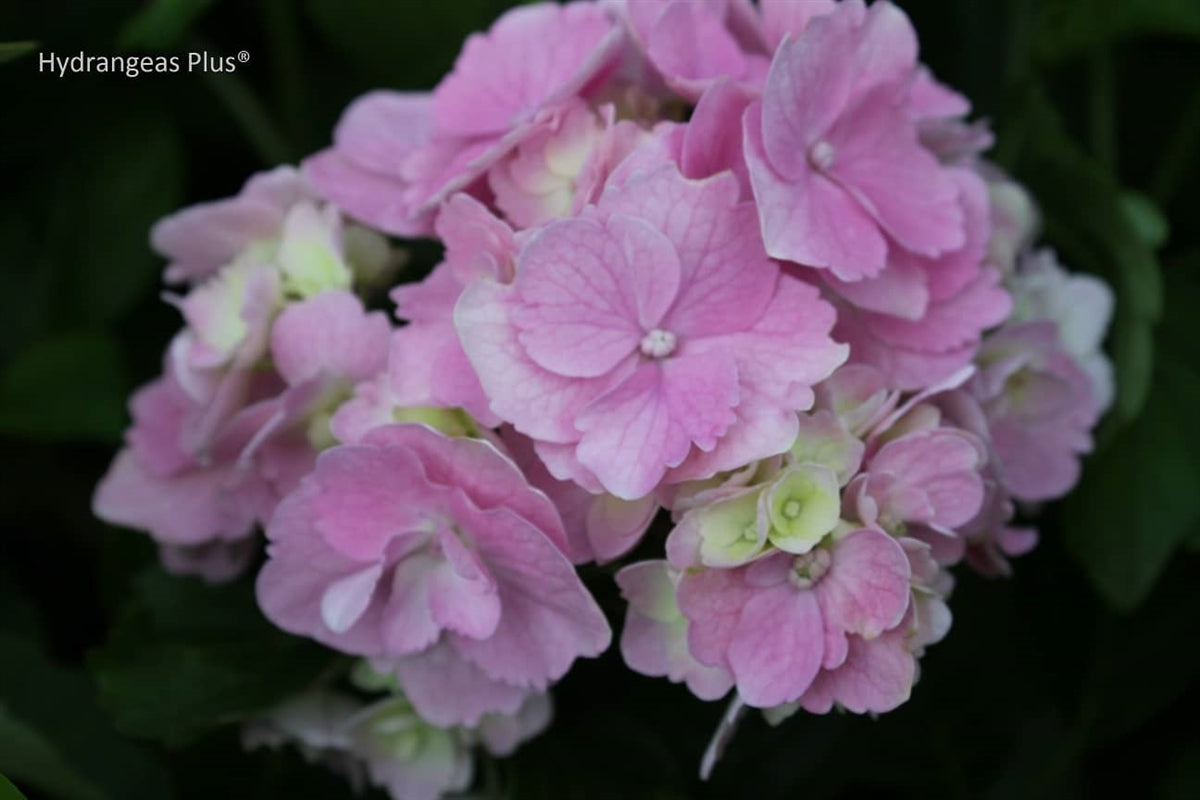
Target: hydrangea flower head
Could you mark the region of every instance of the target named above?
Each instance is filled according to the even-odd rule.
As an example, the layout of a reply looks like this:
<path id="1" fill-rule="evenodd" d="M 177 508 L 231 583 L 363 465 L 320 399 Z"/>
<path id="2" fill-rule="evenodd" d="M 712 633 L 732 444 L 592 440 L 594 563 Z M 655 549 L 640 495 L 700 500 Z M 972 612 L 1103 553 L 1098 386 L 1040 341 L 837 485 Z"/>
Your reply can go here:
<path id="1" fill-rule="evenodd" d="M 564 555 L 567 545 L 557 512 L 544 496 L 530 488 L 514 465 L 486 443 L 468 439 L 450 439 L 418 424 L 376 428 L 358 444 L 333 447 L 320 455 L 314 472 L 280 506 L 267 528 L 270 558 L 257 580 L 260 604 L 269 618 L 286 630 L 312 637 L 342 651 L 391 661 L 405 693 L 425 718 L 440 725 L 473 722 L 490 711 L 514 711 L 528 689 L 541 689 L 562 675 L 576 657 L 595 655 L 609 643 L 609 627 Z"/>

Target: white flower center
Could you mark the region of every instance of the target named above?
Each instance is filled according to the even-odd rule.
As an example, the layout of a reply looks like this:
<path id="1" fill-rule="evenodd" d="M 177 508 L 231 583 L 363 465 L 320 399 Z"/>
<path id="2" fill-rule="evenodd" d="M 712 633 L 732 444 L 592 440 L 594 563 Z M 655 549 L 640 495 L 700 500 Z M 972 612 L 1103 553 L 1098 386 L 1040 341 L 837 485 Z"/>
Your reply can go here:
<path id="1" fill-rule="evenodd" d="M 815 169 L 822 171 L 828 171 L 834 164 L 836 156 L 836 148 L 829 142 L 822 139 L 813 144 L 810 149 L 808 154 L 809 160 Z"/>
<path id="2" fill-rule="evenodd" d="M 663 358 L 670 355 L 676 347 L 676 336 L 671 332 L 659 329 L 654 329 L 647 333 L 640 342 L 640 350 L 643 355 L 652 358 Z"/>
<path id="3" fill-rule="evenodd" d="M 828 571 L 832 563 L 832 556 L 828 550 L 819 547 L 809 552 L 796 557 L 793 563 L 793 570 L 790 578 L 792 583 L 798 588 L 805 589 L 809 588 L 818 582 Z"/>

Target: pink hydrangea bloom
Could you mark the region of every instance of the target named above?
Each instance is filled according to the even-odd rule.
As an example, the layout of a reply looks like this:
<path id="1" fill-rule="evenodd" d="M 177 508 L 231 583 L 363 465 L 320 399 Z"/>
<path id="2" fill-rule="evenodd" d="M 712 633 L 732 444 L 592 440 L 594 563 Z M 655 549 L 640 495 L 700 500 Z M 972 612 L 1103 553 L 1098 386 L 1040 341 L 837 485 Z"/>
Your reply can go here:
<path id="1" fill-rule="evenodd" d="M 900 624 L 871 639 L 856 635 L 847 636 L 845 660 L 837 666 L 820 672 L 799 700 L 799 705 L 811 713 L 828 713 L 835 704 L 854 713 L 882 713 L 893 710 L 908 699 L 915 679 L 916 661 L 912 653 L 909 626 Z"/>
<path id="2" fill-rule="evenodd" d="M 851 361 L 872 365 L 881 371 L 891 387 L 913 391 L 941 381 L 971 361 L 977 349 L 982 332 L 1002 322 L 1012 309 L 1009 295 L 1000 285 L 999 275 L 983 264 L 989 232 L 986 190 L 982 180 L 967 170 L 953 169 L 946 172 L 960 192 L 966 238 L 962 247 L 935 258 L 927 258 L 901 249 L 890 249 L 886 267 L 878 275 L 855 282 L 843 281 L 827 274 L 825 283 L 838 299 L 839 316 L 834 335 L 851 346 Z"/>
<path id="3" fill-rule="evenodd" d="M 985 339 L 977 360 L 981 368 L 967 388 L 980 404 L 986 416 L 999 479 L 1011 495 L 1027 502 L 1061 497 L 1078 481 L 1080 470 L 1079 457 L 1092 449 L 1091 431 L 1099 417 L 1099 403 L 1090 377 L 1060 345 L 1057 327 L 1053 322 L 1029 322 L 1006 326 Z"/>
<path id="4" fill-rule="evenodd" d="M 216 540 L 194 545 L 159 544 L 159 560 L 164 570 L 174 575 L 197 576 L 211 583 L 219 583 L 231 580 L 242 574 L 253 561 L 259 550 L 259 542 L 256 537 L 249 536 L 243 539 L 232 541 Z"/>
<path id="5" fill-rule="evenodd" d="M 786 36 L 797 37 L 803 32 L 811 20 L 829 14 L 837 8 L 836 0 L 806 0 L 802 3 L 791 0 L 759 0 L 758 6 L 760 19 L 759 23 L 762 39 L 768 54 L 773 54 Z"/>
<path id="6" fill-rule="evenodd" d="M 425 376 L 430 404 L 451 407 L 461 407 L 488 427 L 498 425 L 501 421 L 489 408 L 488 400 L 464 351 L 454 324 L 454 307 L 466 286 L 480 277 L 504 283 L 512 282 L 519 239 L 510 226 L 496 217 L 482 204 L 470 196 L 460 193 L 449 199 L 442 207 L 435 223 L 436 231 L 446 245 L 445 260 L 422 282 L 397 286 L 390 295 L 397 307 L 397 315 L 410 323 L 398 336 L 407 344 L 407 350 L 398 356 L 392 381 L 408 388 L 397 388 L 398 398 L 411 405 L 415 375 Z"/>
<path id="7" fill-rule="evenodd" d="M 910 566 L 904 551 L 892 537 L 877 529 L 861 528 L 800 556 L 778 551 L 737 569 L 705 569 L 684 573 L 678 588 L 678 605 L 688 621 L 688 647 L 699 662 L 731 672 L 739 694 L 749 706 L 769 707 L 797 700 L 807 691 L 821 669 L 834 669 L 848 658 L 851 634 L 873 639 L 899 625 L 909 605 Z"/>
<path id="8" fill-rule="evenodd" d="M 348 108 L 335 133 L 333 147 L 305 161 L 304 170 L 316 186 L 348 214 L 393 234 L 427 235 L 435 206 L 456 191 L 470 188 L 489 167 L 526 139 L 559 125 L 567 100 L 592 93 L 613 67 L 623 39 L 620 29 L 601 6 L 588 3 L 568 4 L 542 3 L 513 9 L 502 16 L 487 33 L 469 37 L 452 71 L 430 95 L 379 91 L 363 96 Z"/>
<path id="9" fill-rule="evenodd" d="M 348 290 L 358 274 L 377 278 L 391 257 L 387 244 L 375 233 L 344 226 L 336 209 L 303 197 L 280 211 L 278 224 L 261 239 L 245 242 L 232 260 L 197 282 L 184 296 L 167 295 L 184 315 L 186 326 L 171 342 L 170 351 L 174 372 L 181 386 L 206 409 L 202 421 L 193 427 L 190 447 L 203 456 L 221 425 L 249 402 L 249 390 L 264 370 L 271 329 L 277 315 L 289 303 L 309 298 L 328 290 Z M 215 212 L 203 206 L 162 222 L 168 231 L 182 224 L 186 231 L 194 216 L 202 222 Z M 239 214 L 253 219 L 241 197 L 211 205 L 225 211 L 217 217 L 228 223 Z"/>
<path id="10" fill-rule="evenodd" d="M 540 231 L 520 252 L 515 282 L 507 286 L 481 279 L 469 287 L 458 304 L 455 319 L 463 345 L 498 416 L 541 443 L 558 452 L 550 470 L 559 477 L 582 471 L 585 480 L 627 500 L 647 495 L 673 470 L 669 480 L 703 477 L 784 450 L 796 433 L 795 411 L 812 404 L 811 385 L 830 373 L 844 358 L 845 350 L 827 337 L 833 314 L 808 285 L 784 275 L 760 250 L 751 206 L 736 203 L 736 180 L 730 175 L 690 182 L 669 165 L 609 191 L 585 217 L 555 222 Z"/>
<path id="11" fill-rule="evenodd" d="M 1053 250 L 1043 249 L 1028 254 L 1020 260 L 1016 273 L 1010 276 L 1009 284 L 1015 300 L 1011 322 L 1047 320 L 1057 323 L 1060 345 L 1091 378 L 1100 411 L 1111 405 L 1115 391 L 1112 365 L 1101 347 L 1112 319 L 1115 303 L 1113 291 L 1103 280 L 1093 275 L 1068 273 L 1059 263 Z"/>
<path id="12" fill-rule="evenodd" d="M 556 218 L 577 214 L 586 204 L 595 200 L 609 174 L 648 134 L 630 120 L 615 120 L 613 106 L 605 105 L 597 113 L 580 100 L 574 99 L 564 105 L 562 112 L 539 131 L 525 140 L 487 171 L 488 185 L 495 197 L 495 204 L 516 229 L 536 227 Z"/>
<path id="13" fill-rule="evenodd" d="M 207 461 L 200 460 L 188 446 L 188 428 L 197 423 L 205 410 L 191 399 L 169 372 L 136 392 L 129 403 L 134 425 L 126 432 L 126 445 L 97 487 L 93 500 L 93 513 L 108 522 L 146 531 L 162 545 L 188 547 L 239 540 L 250 535 L 256 522 L 266 520 L 277 498 L 267 481 L 238 463 L 239 456 L 266 418 L 264 411 L 251 409 L 236 416 L 215 439 Z"/>
<path id="14" fill-rule="evenodd" d="M 350 695 L 322 688 L 299 695 L 243 726 L 242 739 L 245 748 L 295 746 L 308 761 L 322 763 L 346 776 L 357 793 L 367 784 L 385 789 L 394 800 L 433 800 L 469 787 L 474 776 L 473 749 L 478 743 L 495 756 L 509 755 L 520 743 L 540 733 L 550 721 L 551 705 L 547 694 L 531 693 L 514 714 L 487 714 L 476 727 L 438 727 L 422 719 L 405 697 L 396 694 L 368 704 Z"/>
<path id="15" fill-rule="evenodd" d="M 501 438 L 507 450 L 526 476 L 532 486 L 544 492 L 554 503 L 561 514 L 569 545 L 569 556 L 573 563 L 606 562 L 619 558 L 638 544 L 659 510 L 658 498 L 654 494 L 635 500 L 625 500 L 603 492 L 595 495 L 571 481 L 560 480 L 552 476 L 535 452 L 533 441 L 506 425 L 501 431 Z"/>
<path id="16" fill-rule="evenodd" d="M 692 655 L 688 647 L 688 622 L 679 609 L 676 599 L 676 587 L 681 575 L 664 561 L 648 561 L 633 564 L 622 569 L 615 577 L 623 595 L 629 605 L 621 638 L 621 651 L 627 665 L 639 674 L 666 677 L 674 683 L 684 682 L 699 699 L 714 700 L 726 695 L 733 685 L 732 676 L 722 667 L 704 665 Z"/>
<path id="17" fill-rule="evenodd" d="M 853 281 L 879 274 L 885 266 L 890 240 L 902 248 L 930 257 L 958 249 L 966 241 L 957 185 L 919 141 L 916 121 L 906 107 L 909 87 L 917 66 L 916 35 L 904 14 L 888 2 L 877 2 L 868 9 L 858 0 L 847 0 L 831 13 L 812 20 L 800 36 L 781 45 L 772 62 L 761 103 L 751 104 L 744 117 L 747 158 L 767 251 L 771 256 L 830 270 L 841 280 Z"/>
<path id="18" fill-rule="evenodd" d="M 845 493 L 850 517 L 869 525 L 877 525 L 891 531 L 903 531 L 914 525 L 926 527 L 945 535 L 954 535 L 955 530 L 975 517 L 984 500 L 984 486 L 981 472 L 988 459 L 983 443 L 971 434 L 954 428 L 937 427 L 905 434 L 886 442 L 869 457 L 862 473 L 849 483 Z"/>
<path id="19" fill-rule="evenodd" d="M 299 202 L 316 202 L 318 198 L 313 189 L 294 167 L 284 166 L 251 177 L 236 197 L 195 205 L 172 214 L 156 223 L 151 233 L 151 246 L 170 261 L 165 278 L 171 282 L 203 280 L 234 260 L 249 246 L 277 238 L 288 210 Z"/>
<path id="20" fill-rule="evenodd" d="M 337 446 L 321 454 L 314 472 L 280 505 L 267 528 L 269 560 L 258 577 L 259 603 L 269 618 L 285 630 L 312 637 L 336 649 L 390 662 L 404 691 L 423 717 L 438 725 L 473 723 L 489 711 L 515 712 L 529 689 L 541 689 L 564 674 L 576 657 L 596 655 L 607 646 L 610 635 L 606 621 L 564 555 L 568 545 L 557 512 L 545 496 L 529 487 L 519 470 L 489 444 L 471 439 L 449 439 L 419 424 L 376 428 L 360 444 Z"/>
<path id="21" fill-rule="evenodd" d="M 1011 525 L 1016 510 L 1014 500 L 999 477 L 999 465 L 993 448 L 988 444 L 989 460 L 981 472 L 984 490 L 981 506 L 976 516 L 958 528 L 956 538 L 929 534 L 919 529 L 914 533 L 931 546 L 930 554 L 940 565 L 953 565 L 965 558 L 976 571 L 988 576 L 1007 576 L 1013 573 L 1008 558 L 1026 554 L 1037 544 L 1038 536 L 1035 528 Z M 934 401 L 950 423 L 973 434 L 982 442 L 991 442 L 988 420 L 978 401 L 967 388 L 959 388 L 937 396 Z"/>
<path id="22" fill-rule="evenodd" d="M 753 11 L 742 0 L 625 0 L 621 9 L 638 47 L 665 83 L 679 95 L 694 101 L 710 86 L 721 79 L 760 85 L 770 60 L 758 45 L 766 46 L 758 38 Z"/>

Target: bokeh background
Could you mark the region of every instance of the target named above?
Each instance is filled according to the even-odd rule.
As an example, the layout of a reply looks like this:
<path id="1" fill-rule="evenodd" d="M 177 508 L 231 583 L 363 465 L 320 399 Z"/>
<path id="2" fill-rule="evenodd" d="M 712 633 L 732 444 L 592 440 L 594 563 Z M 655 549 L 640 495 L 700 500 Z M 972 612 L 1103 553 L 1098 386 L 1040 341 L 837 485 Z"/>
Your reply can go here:
<path id="1" fill-rule="evenodd" d="M 233 719 L 270 705 L 321 669 L 320 651 L 272 631 L 255 616 L 248 581 L 219 589 L 160 576 L 145 537 L 104 526 L 89 515 L 89 495 L 120 440 L 128 392 L 155 374 L 178 315 L 159 300 L 161 262 L 146 245 L 149 224 L 180 205 L 233 194 L 250 173 L 323 147 L 344 104 L 371 87 L 430 89 L 449 68 L 466 33 L 486 26 L 509 4 L 502 0 L 111 0 L 0 0 L 0 328 L 0 768 L 32 799 L 344 798 L 346 784 L 291 752 L 242 754 Z M 1074 495 L 1041 510 L 1042 545 L 1005 581 L 963 575 L 953 600 L 954 630 L 926 656 L 912 702 L 879 720 L 840 715 L 795 718 L 777 729 L 749 720 L 707 785 L 696 779 L 697 761 L 722 708 L 695 700 L 682 688 L 627 673 L 616 653 L 578 665 L 557 691 L 558 717 L 552 729 L 507 762 L 483 765 L 480 789 L 512 798 L 814 798 L 863 796 L 941 798 L 1200 797 L 1200 333 L 1200 230 L 1195 195 L 1200 176 L 1200 3 L 1192 0 L 900 0 L 920 30 L 923 57 L 942 79 L 968 94 L 999 135 L 993 158 L 1029 185 L 1044 209 L 1044 234 L 1070 268 L 1102 274 L 1116 289 L 1119 307 L 1108 344 L 1121 390 Z M 38 51 L 66 55 L 249 51 L 235 74 L 54 76 L 38 72 Z M 598 570 L 588 580 L 616 619 L 620 606 L 609 576 Z M 424 246 L 415 261 L 429 267 L 437 248 Z"/>

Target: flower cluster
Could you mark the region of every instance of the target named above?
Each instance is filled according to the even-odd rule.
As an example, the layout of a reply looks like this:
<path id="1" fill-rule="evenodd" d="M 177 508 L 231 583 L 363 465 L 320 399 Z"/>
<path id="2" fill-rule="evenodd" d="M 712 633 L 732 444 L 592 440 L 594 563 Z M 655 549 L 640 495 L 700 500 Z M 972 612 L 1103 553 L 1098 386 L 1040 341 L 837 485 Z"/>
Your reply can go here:
<path id="1" fill-rule="evenodd" d="M 1063 271 L 1051 251 L 1034 249 L 1037 211 L 1024 190 L 981 157 L 992 141 L 986 125 L 966 122 L 969 104 L 921 65 L 913 26 L 894 4 L 856 0 L 603 0 L 518 7 L 467 41 L 453 69 L 431 93 L 369 92 L 347 108 L 326 151 L 251 179 L 237 197 L 187 209 L 161 221 L 152 233 L 185 326 L 168 347 L 162 377 L 134 394 L 127 443 L 96 492 L 96 514 L 154 537 L 166 569 L 223 581 L 258 563 L 260 526 L 268 542 L 256 586 L 261 611 L 277 626 L 355 658 L 353 671 L 249 726 L 248 743 L 289 742 L 403 798 L 434 797 L 470 784 L 472 746 L 503 755 L 549 723 L 548 689 L 579 659 L 604 652 L 613 633 L 575 567 L 637 554 L 615 577 L 628 606 L 619 645 L 631 670 L 684 683 L 702 700 L 734 696 L 726 728 L 745 705 L 777 721 L 797 711 L 888 712 L 908 699 L 923 651 L 950 630 L 951 568 L 962 561 L 993 575 L 1036 544 L 1029 505 L 1066 494 L 1114 387 L 1101 347 L 1113 300 L 1103 282 Z M 364 305 L 393 282 L 403 259 L 389 237 L 438 237 L 445 258 L 424 278 L 390 287 L 394 317 Z"/>

